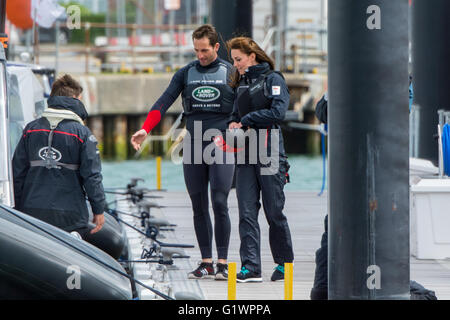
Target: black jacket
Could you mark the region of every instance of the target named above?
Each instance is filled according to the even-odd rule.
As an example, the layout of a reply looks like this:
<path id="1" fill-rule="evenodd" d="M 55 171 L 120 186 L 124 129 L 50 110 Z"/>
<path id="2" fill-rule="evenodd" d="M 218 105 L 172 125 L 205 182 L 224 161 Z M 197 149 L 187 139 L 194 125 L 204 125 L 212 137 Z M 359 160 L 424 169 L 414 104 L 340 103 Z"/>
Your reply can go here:
<path id="1" fill-rule="evenodd" d="M 285 81 L 281 75 L 275 72 L 273 72 L 267 76 L 265 85 L 268 93 L 267 98 L 271 100 L 271 104 L 270 108 L 254 111 L 247 114 L 241 118 L 239 116 L 237 102 L 239 98 L 235 99 L 235 104 L 232 116 L 232 121 L 241 122 L 243 126 L 255 128 L 264 128 L 279 124 L 283 121 L 289 106 L 290 95 Z M 245 86 L 256 81 L 261 75 L 267 73 L 270 69 L 269 64 L 265 62 L 250 67 L 240 80 L 239 87 Z M 238 95 L 242 91 L 237 88 Z"/>
<path id="2" fill-rule="evenodd" d="M 217 68 L 221 64 L 225 66 L 228 70 L 228 75 L 230 76 L 234 70 L 232 65 L 228 62 L 218 58 L 207 66 L 201 66 L 198 60 L 193 61 L 182 68 L 175 73 L 168 87 L 152 107 L 150 111 L 156 110 L 160 112 L 162 118 L 167 111 L 186 87 L 187 73 L 192 66 L 194 66 L 202 73 L 208 73 Z M 227 114 L 212 112 L 197 112 L 186 116 L 185 115 L 186 123 L 186 128 L 192 138 L 194 138 L 194 121 L 202 121 L 202 133 L 209 129 L 217 129 L 224 132 L 227 129 L 231 114 Z"/>
<path id="3" fill-rule="evenodd" d="M 315 109 L 315 114 L 316 116 L 322 123 L 327 124 L 327 115 L 328 101 L 327 94 L 325 94 L 318 102 Z"/>
<path id="4" fill-rule="evenodd" d="M 265 80 L 265 88 L 267 93 L 266 97 L 269 101 L 269 106 L 258 110 L 252 111 L 246 114 L 241 118 L 239 114 L 239 105 L 242 101 L 240 99 L 246 88 L 249 84 L 254 83 L 263 75 L 271 71 L 268 63 L 265 62 L 249 67 L 245 74 L 241 77 L 238 87 L 231 121 L 237 122 L 241 122 L 244 128 L 248 127 L 253 129 L 266 130 L 265 143 L 266 150 L 271 150 L 271 138 L 273 129 L 279 129 L 279 138 L 278 149 L 280 154 L 284 157 L 285 151 L 283 138 L 280 125 L 284 119 L 289 106 L 290 96 L 285 80 L 279 73 L 275 72 L 268 74 Z M 259 133 L 257 137 L 259 140 Z"/>
<path id="5" fill-rule="evenodd" d="M 31 166 L 29 162 L 43 159 L 43 152 L 48 149 L 48 140 L 50 129 L 50 124 L 46 117 L 42 117 L 31 122 L 24 128 L 22 137 L 15 151 L 13 159 L 14 192 L 16 209 L 68 231 L 87 227 L 89 216 L 86 201 L 86 196 L 89 201 L 94 215 L 103 213 L 105 206 L 105 199 L 101 171 L 101 164 L 97 145 L 97 141 L 88 128 L 77 121 L 64 119 L 60 122 L 54 132 L 52 146 L 59 162 L 71 165 L 79 165 L 79 169 L 75 170 L 64 167 L 48 169 L 44 166 Z M 75 98 L 57 96 L 48 98 L 48 108 L 72 111 L 83 120 L 87 118 L 87 113 L 82 102 Z"/>

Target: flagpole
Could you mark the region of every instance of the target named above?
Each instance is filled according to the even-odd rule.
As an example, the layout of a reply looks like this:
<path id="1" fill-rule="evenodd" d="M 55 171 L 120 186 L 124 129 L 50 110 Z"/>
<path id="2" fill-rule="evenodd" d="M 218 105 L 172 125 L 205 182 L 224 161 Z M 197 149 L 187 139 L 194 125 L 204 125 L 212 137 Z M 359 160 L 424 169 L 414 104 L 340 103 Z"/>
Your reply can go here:
<path id="1" fill-rule="evenodd" d="M 39 64 L 40 44 L 39 35 L 39 31 L 40 27 L 47 28 L 51 28 L 62 14 L 65 9 L 56 2 L 56 0 L 32 0 L 32 4 L 31 10 L 33 21 L 33 61 L 35 64 Z"/>
<path id="2" fill-rule="evenodd" d="M 5 29 L 6 15 L 6 0 L 0 0 L 0 13 L 1 11 L 0 18 L 0 33 L 5 33 Z"/>
<path id="3" fill-rule="evenodd" d="M 55 77 L 57 77 L 59 69 L 59 55 L 60 29 L 60 24 L 59 20 L 56 20 L 55 27 Z"/>
<path id="4" fill-rule="evenodd" d="M 0 0 L 0 40 L 1 44 L 3 47 L 6 59 L 8 59 L 8 50 L 9 52 L 8 45 L 8 34 L 6 34 L 6 0 Z"/>
<path id="5" fill-rule="evenodd" d="M 36 21 L 35 21 L 37 17 L 37 11 L 36 7 L 33 8 L 34 12 L 33 26 L 32 30 L 33 36 L 33 62 L 34 64 L 38 64 L 39 62 L 39 60 L 37 56 L 37 42 L 38 38 L 37 33 L 37 28 Z"/>

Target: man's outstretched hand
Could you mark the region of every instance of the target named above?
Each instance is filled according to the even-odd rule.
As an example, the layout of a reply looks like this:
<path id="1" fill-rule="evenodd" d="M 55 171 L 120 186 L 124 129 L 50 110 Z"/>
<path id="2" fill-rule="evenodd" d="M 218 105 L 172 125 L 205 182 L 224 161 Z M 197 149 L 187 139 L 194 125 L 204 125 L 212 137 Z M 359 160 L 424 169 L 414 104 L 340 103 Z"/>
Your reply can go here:
<path id="1" fill-rule="evenodd" d="M 141 145 L 147 136 L 147 132 L 143 129 L 142 129 L 138 131 L 131 137 L 131 143 L 136 151 L 137 151 L 140 149 Z"/>

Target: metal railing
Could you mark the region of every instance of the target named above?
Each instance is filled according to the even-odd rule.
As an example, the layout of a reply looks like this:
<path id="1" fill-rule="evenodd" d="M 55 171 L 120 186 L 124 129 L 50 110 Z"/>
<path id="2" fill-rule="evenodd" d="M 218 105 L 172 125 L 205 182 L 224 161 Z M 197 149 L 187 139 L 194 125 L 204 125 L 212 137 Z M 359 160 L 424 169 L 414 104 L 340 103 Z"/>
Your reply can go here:
<path id="1" fill-rule="evenodd" d="M 36 46 L 33 48 L 27 48 L 24 46 L 13 46 L 12 54 L 20 56 L 21 52 L 32 50 L 33 62 L 38 63 L 40 55 L 49 55 L 55 57 L 55 66 L 60 66 L 59 58 L 63 57 L 74 56 L 84 57 L 84 73 L 91 73 L 91 60 L 93 56 L 99 56 L 118 55 L 122 61 L 114 63 L 107 61 L 102 61 L 102 66 L 110 67 L 115 64 L 117 69 L 123 69 L 124 64 L 128 65 L 129 72 L 148 71 L 148 69 L 154 70 L 156 68 L 151 66 L 138 68 L 137 57 L 152 56 L 157 56 L 159 62 L 158 66 L 161 71 L 171 71 L 191 60 L 194 55 L 192 43 L 190 38 L 193 30 L 199 26 L 195 24 L 187 25 L 175 25 L 125 24 L 86 22 L 80 24 L 80 29 L 84 31 L 84 43 L 72 44 L 64 46 L 58 44 L 59 38 L 55 37 L 55 46 L 50 47 Z M 91 40 L 91 33 L 94 28 L 108 29 L 127 30 L 128 37 L 115 37 L 101 36 Z"/>
<path id="2" fill-rule="evenodd" d="M 438 112 L 439 121 L 438 128 L 438 136 L 439 158 L 439 177 L 442 178 L 444 177 L 444 156 L 443 137 L 443 133 L 444 125 L 446 124 L 450 124 L 450 111 L 445 111 L 447 110 L 439 109 Z"/>

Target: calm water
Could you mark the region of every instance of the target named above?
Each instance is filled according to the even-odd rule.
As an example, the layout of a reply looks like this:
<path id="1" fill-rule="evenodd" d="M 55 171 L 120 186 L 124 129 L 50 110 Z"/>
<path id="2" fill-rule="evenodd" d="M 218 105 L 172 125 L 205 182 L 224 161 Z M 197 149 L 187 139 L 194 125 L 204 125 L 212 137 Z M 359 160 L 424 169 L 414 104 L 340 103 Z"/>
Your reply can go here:
<path id="1" fill-rule="evenodd" d="M 150 159 L 148 160 L 132 160 L 120 162 L 112 162 L 102 161 L 104 184 L 105 188 L 120 187 L 125 187 L 132 177 L 144 178 L 145 182 L 140 182 L 139 185 L 151 188 L 156 188 L 156 159 Z M 291 166 L 289 172 L 292 181 L 286 185 L 285 190 L 292 191 L 303 190 L 320 192 L 322 185 L 323 171 L 322 167 L 323 165 L 321 156 L 313 157 L 298 155 L 291 155 L 288 159 Z M 171 191 L 186 191 L 182 165 L 178 165 L 169 160 L 162 160 L 162 188 Z"/>

